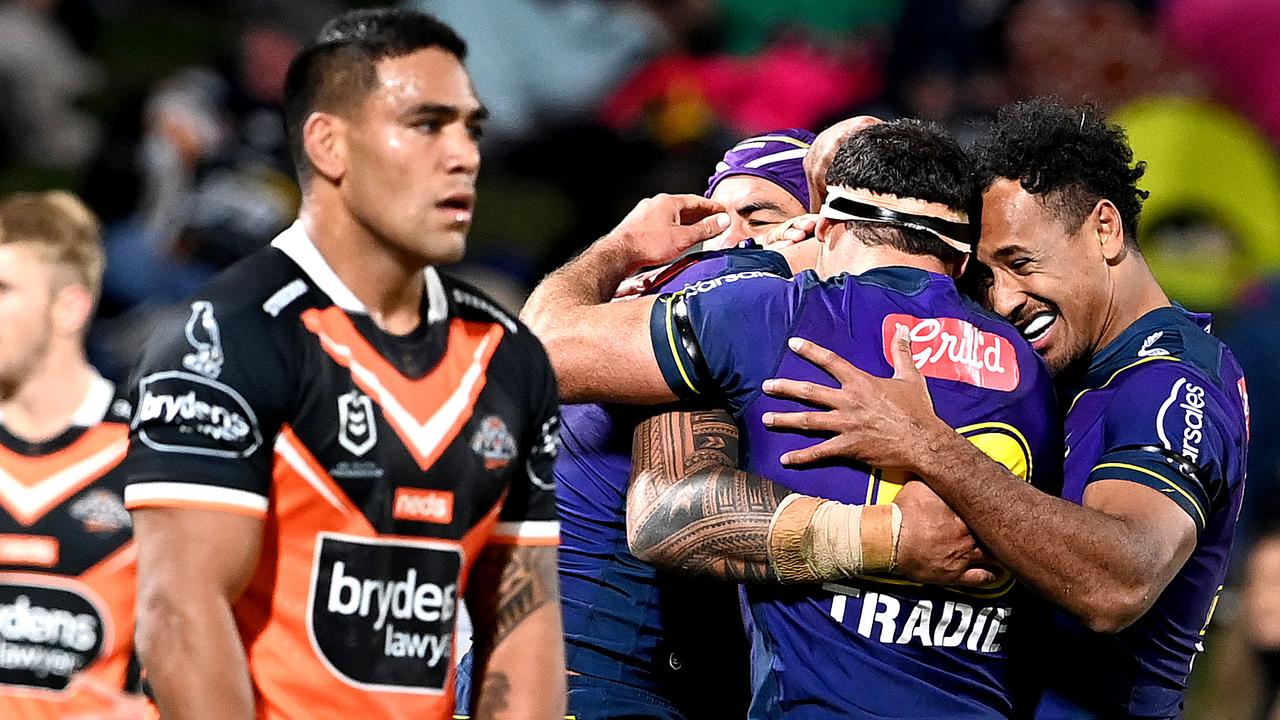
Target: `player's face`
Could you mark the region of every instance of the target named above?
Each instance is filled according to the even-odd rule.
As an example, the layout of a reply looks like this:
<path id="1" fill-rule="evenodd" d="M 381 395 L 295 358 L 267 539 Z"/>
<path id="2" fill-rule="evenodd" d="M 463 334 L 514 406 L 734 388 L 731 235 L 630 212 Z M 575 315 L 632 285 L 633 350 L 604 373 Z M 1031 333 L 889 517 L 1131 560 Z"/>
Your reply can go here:
<path id="1" fill-rule="evenodd" d="M 710 199 L 724 205 L 728 210 L 731 221 L 730 228 L 705 245 L 710 250 L 732 247 L 751 237 L 761 238 L 779 224 L 806 211 L 797 199 L 779 185 L 759 177 L 743 175 L 733 175 L 718 183 Z"/>
<path id="2" fill-rule="evenodd" d="M 43 258 L 38 248 L 28 243 L 0 243 L 0 391 L 6 391 L 21 383 L 47 353 L 53 333 L 54 275 L 57 269 Z"/>
<path id="3" fill-rule="evenodd" d="M 484 115 L 463 65 L 451 54 L 438 48 L 427 48 L 405 56 L 385 59 L 377 64 L 378 84 L 351 119 L 347 136 L 348 156 L 343 188 L 351 212 L 375 237 L 425 264 L 448 264 L 461 259 L 474 208 L 475 186 L 480 160 L 477 141 Z"/>
<path id="4" fill-rule="evenodd" d="M 1085 240 L 1093 228 L 1092 215 L 1077 229 L 1069 228 L 1044 207 L 1037 197 L 1026 192 L 1017 181 L 999 180 L 984 194 L 981 234 L 978 251 L 979 260 L 992 270 L 987 296 L 992 308 L 1013 323 L 1044 359 L 1052 372 L 1057 373 L 1091 358 L 1107 317 L 1110 276 L 1098 243 Z"/>

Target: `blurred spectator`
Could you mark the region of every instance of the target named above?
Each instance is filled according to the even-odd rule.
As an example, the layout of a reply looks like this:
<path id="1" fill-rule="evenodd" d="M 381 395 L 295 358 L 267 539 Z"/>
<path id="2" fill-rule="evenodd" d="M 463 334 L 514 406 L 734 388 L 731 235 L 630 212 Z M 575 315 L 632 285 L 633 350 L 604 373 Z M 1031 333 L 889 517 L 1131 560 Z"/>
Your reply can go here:
<path id="1" fill-rule="evenodd" d="M 1173 45 L 1184 57 L 1203 66 L 1207 71 L 1218 94 L 1246 114 L 1266 132 L 1274 144 L 1280 145 L 1280 53 L 1277 49 L 1277 40 L 1280 36 L 1280 3 L 1270 0 L 1166 0 L 1163 4 L 1163 29 Z"/>
<path id="2" fill-rule="evenodd" d="M 1262 701 L 1255 717 L 1259 720 L 1270 720 L 1280 715 L 1277 695 L 1280 691 L 1280 533 L 1273 531 L 1260 540 L 1252 549 L 1246 560 L 1243 593 L 1243 620 L 1249 644 L 1262 671 Z"/>
<path id="3" fill-rule="evenodd" d="M 498 141 L 522 140 L 549 123 L 565 123 L 590 116 L 600 102 L 634 67 L 657 50 L 663 39 L 661 24 L 642 4 L 620 0 L 409 0 L 406 6 L 433 14 L 457 29 L 469 46 L 467 65 L 479 97 L 491 111 L 490 131 Z"/>
<path id="4" fill-rule="evenodd" d="M 1219 312 L 1225 309 L 1243 286 L 1259 275 L 1280 270 L 1280 168 L 1265 140 L 1239 116 L 1213 103 L 1177 97 L 1158 97 L 1139 101 L 1118 109 L 1112 118 L 1127 130 L 1135 158 L 1147 162 L 1147 170 L 1139 185 L 1151 193 L 1143 208 L 1138 236 L 1145 258 L 1172 298 L 1196 310 Z"/>
<path id="5" fill-rule="evenodd" d="M 56 0 L 2 0 L 0 4 L 0 159 L 9 154 L 23 162 L 40 167 L 66 170 L 80 168 L 96 149 L 101 129 L 94 118 L 76 107 L 75 102 L 97 89 L 102 81 L 102 69 L 75 45 L 72 38 L 55 20 Z"/>

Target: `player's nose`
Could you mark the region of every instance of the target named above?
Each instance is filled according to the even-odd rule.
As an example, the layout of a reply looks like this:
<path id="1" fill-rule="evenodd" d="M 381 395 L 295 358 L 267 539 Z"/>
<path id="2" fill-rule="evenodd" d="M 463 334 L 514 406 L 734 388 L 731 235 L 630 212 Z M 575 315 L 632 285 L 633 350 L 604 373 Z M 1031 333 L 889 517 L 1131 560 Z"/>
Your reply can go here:
<path id="1" fill-rule="evenodd" d="M 1012 319 L 1017 311 L 1026 301 L 1025 294 L 1015 287 L 1013 283 L 1003 277 L 1004 273 L 995 272 L 987 293 L 987 297 L 993 311 L 1007 319 Z"/>
<path id="2" fill-rule="evenodd" d="M 444 155 L 443 159 L 446 169 L 451 173 L 464 173 L 473 175 L 478 173 L 480 162 L 480 153 L 479 144 L 465 125 L 461 123 L 454 123 L 449 126 L 444 134 Z"/>

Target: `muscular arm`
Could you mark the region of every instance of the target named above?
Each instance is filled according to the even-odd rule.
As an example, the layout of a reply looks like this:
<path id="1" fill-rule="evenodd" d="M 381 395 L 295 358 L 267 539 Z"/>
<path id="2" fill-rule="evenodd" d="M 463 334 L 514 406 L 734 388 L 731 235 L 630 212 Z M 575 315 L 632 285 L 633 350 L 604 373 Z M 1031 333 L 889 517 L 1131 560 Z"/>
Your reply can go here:
<path id="1" fill-rule="evenodd" d="M 738 431 L 730 414 L 722 410 L 663 413 L 644 420 L 635 431 L 633 449 L 633 474 L 627 500 L 627 524 L 630 549 L 638 558 L 658 567 L 738 582 L 766 582 L 775 580 L 768 558 L 768 532 L 774 512 L 790 491 L 761 477 L 737 469 Z"/>
<path id="2" fill-rule="evenodd" d="M 792 491 L 765 478 L 739 469 L 739 432 L 728 411 L 714 409 L 689 412 L 667 412 L 650 417 L 636 427 L 633 445 L 633 472 L 627 500 L 628 543 L 633 554 L 658 568 L 738 582 L 778 582 L 769 560 L 769 531 L 778 507 Z M 981 585 L 993 579 L 989 570 L 978 567 L 984 558 L 965 525 L 950 509 L 917 481 L 901 489 L 896 500 L 903 519 L 894 573 L 922 583 Z"/>
<path id="3" fill-rule="evenodd" d="M 810 448 L 784 455 L 783 464 L 800 464 L 822 460 L 857 458 L 876 466 L 898 468 L 916 473 L 961 517 L 990 553 L 1022 580 L 1099 632 L 1119 632 L 1145 613 L 1189 557 L 1196 542 L 1196 524 L 1182 508 L 1156 490 L 1125 480 L 1098 479 L 1087 487 L 1082 506 L 1045 493 L 1023 481 L 956 432 L 935 415 L 925 382 L 913 363 L 908 335 L 900 326 L 892 343 L 895 374 L 892 378 L 874 378 L 833 353 L 806 340 L 791 345 L 796 352 L 832 375 L 841 385 L 836 388 L 783 379 L 766 381 L 765 392 L 832 409 L 828 411 L 765 414 L 765 426 L 831 434 L 830 438 Z"/>
<path id="4" fill-rule="evenodd" d="M 666 262 L 698 242 L 714 236 L 729 224 L 720 206 L 697 196 L 662 195 L 642 201 L 618 226 L 569 263 L 547 276 L 531 293 L 520 316 L 542 342 L 555 368 L 562 399 L 567 402 L 609 401 L 653 404 L 673 399 L 652 353 L 648 330 L 649 315 L 654 301 L 652 296 L 609 302 L 620 284 L 633 271 L 647 264 Z"/>
<path id="5" fill-rule="evenodd" d="M 487 548 L 479 558 L 470 578 L 467 601 L 475 629 L 475 673 L 473 707 L 475 720 L 499 720 L 505 718 L 556 720 L 564 717 L 566 698 L 564 649 L 556 563 L 555 546 L 498 545 Z"/>
<path id="6" fill-rule="evenodd" d="M 1093 481 L 1085 491 L 1083 506 L 1043 493 L 1019 479 L 956 433 L 936 427 L 925 436 L 916 471 L 965 521 L 990 552 L 1023 581 L 1080 618 L 1091 630 L 1116 633 L 1143 616 L 1190 556 L 1196 541 L 1196 527 L 1187 513 L 1154 489 L 1123 480 Z"/>
<path id="7" fill-rule="evenodd" d="M 254 698 L 244 648 L 232 614 L 232 607 L 252 577 L 261 551 L 262 520 L 219 511 L 170 508 L 148 508 L 133 511 L 134 527 L 138 550 L 138 589 L 137 648 L 161 715 L 168 720 L 249 720 L 254 717 Z"/>

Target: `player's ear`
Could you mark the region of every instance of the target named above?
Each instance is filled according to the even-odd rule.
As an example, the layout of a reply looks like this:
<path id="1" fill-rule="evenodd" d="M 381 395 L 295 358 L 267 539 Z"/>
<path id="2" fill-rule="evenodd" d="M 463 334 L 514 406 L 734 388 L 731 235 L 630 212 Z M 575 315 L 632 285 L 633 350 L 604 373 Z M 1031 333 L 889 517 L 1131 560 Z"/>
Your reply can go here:
<path id="1" fill-rule="evenodd" d="M 344 119 L 334 114 L 322 112 L 313 112 L 304 123 L 302 132 L 304 150 L 317 175 L 335 183 L 341 180 L 347 170 L 347 136 L 348 124 Z"/>
<path id="2" fill-rule="evenodd" d="M 1098 203 L 1087 222 L 1092 222 L 1094 226 L 1093 237 L 1099 245 L 1101 253 L 1108 263 L 1113 263 L 1117 261 L 1123 256 L 1125 249 L 1124 227 L 1118 210 L 1110 200 L 1102 199 Z"/>
<path id="3" fill-rule="evenodd" d="M 63 335 L 79 336 L 84 332 L 91 320 L 94 308 L 94 300 L 89 290 L 80 283 L 69 283 L 55 293 L 51 309 L 52 322 L 57 333 Z"/>
<path id="4" fill-rule="evenodd" d="M 843 229 L 843 223 L 836 222 L 824 217 L 819 217 L 815 229 L 815 237 L 821 242 L 828 245 Z"/>

